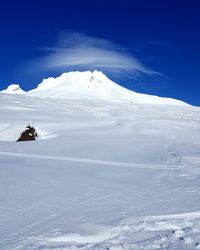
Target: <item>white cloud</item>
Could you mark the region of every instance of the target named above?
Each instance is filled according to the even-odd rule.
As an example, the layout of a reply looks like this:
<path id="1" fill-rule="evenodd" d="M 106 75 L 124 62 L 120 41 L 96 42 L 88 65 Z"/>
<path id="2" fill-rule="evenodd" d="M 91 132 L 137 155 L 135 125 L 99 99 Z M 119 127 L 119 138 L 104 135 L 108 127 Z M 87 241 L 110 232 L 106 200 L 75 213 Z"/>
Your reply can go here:
<path id="1" fill-rule="evenodd" d="M 142 72 L 148 74 L 152 74 L 156 73 L 146 67 L 136 58 L 132 55 L 125 49 L 118 45 L 110 41 L 104 39 L 87 36 L 81 33 L 70 33 L 62 32 L 59 37 L 57 44 L 53 47 L 44 48 L 47 55 L 40 59 L 40 67 L 44 68 L 48 70 L 58 70 L 70 68 L 75 68 L 93 70 L 95 69 L 113 71 L 127 71 Z"/>

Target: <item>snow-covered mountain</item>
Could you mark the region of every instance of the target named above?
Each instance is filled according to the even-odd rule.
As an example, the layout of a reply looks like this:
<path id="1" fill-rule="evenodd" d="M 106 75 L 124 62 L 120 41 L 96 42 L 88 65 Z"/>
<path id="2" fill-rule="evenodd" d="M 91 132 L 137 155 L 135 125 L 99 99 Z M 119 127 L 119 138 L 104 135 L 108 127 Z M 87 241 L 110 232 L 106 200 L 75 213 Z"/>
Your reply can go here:
<path id="1" fill-rule="evenodd" d="M 78 71 L 74 72 L 64 73 L 60 76 L 56 78 L 51 77 L 42 81 L 36 89 L 29 91 L 29 94 L 36 96 L 45 97 L 63 98 L 70 99 L 77 99 L 100 100 L 125 101 L 137 103 L 162 104 L 182 105 L 186 105 L 184 102 L 170 98 L 163 98 L 144 94 L 140 94 L 127 89 L 110 80 L 106 75 L 99 71 L 92 71 L 94 72 L 89 71 L 81 72 Z"/>
<path id="2" fill-rule="evenodd" d="M 154 104 L 181 105 L 188 105 L 181 101 L 170 98 L 165 98 L 144 94 L 140 94 L 125 88 L 112 81 L 105 75 L 101 72 L 96 70 L 92 72 L 90 71 L 81 72 L 77 71 L 74 72 L 64 73 L 60 76 L 56 78 L 52 77 L 45 79 L 39 84 L 37 88 L 30 91 L 25 94 L 29 96 L 43 97 L 48 98 L 48 97 L 62 99 L 94 100 L 114 101 L 131 102 L 135 103 Z M 24 92 L 20 89 L 19 85 L 10 85 L 7 90 L 1 91 L 4 93 L 9 93 L 24 94 Z"/>
<path id="3" fill-rule="evenodd" d="M 12 95 L 0 94 L 0 101 L 0 250 L 62 250 L 66 249 L 93 250 L 107 249 L 112 250 L 162 250 L 166 249 L 175 250 L 198 250 L 200 245 L 200 111 L 198 107 L 174 105 L 153 105 L 136 103 L 78 100 L 70 100 L 55 98 L 42 98 L 26 95 Z M 28 124 L 35 127 L 38 136 L 36 141 L 22 142 L 15 142 Z M 47 91 L 47 85 L 39 86 Z"/>
<path id="4" fill-rule="evenodd" d="M 22 95 L 14 95 L 0 94 L 0 250 L 48 250 L 63 249 L 96 250 L 102 249 L 117 250 L 159 250 L 163 249 L 178 250 L 195 250 L 200 249 L 200 115 L 200 108 L 186 105 L 178 101 L 138 94 L 125 89 L 111 81 L 101 73 L 96 72 L 76 72 L 66 73 L 57 78 L 46 79 L 36 89 Z M 28 125 L 34 126 L 38 136 L 36 141 L 15 142 Z M 179 105 L 162 105 L 175 103 Z"/>
<path id="5" fill-rule="evenodd" d="M 12 84 L 8 86 L 7 89 L 0 91 L 1 93 L 12 94 L 24 94 L 25 92 L 26 91 L 22 90 L 20 86 L 18 85 L 20 84 Z"/>

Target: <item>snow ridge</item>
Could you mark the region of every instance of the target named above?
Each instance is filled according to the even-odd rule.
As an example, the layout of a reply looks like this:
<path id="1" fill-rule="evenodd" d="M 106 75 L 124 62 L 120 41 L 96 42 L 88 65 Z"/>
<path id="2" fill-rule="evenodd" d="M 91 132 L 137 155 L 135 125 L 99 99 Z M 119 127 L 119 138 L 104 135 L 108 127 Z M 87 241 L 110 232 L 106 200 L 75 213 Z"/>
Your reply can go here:
<path id="1" fill-rule="evenodd" d="M 12 84 L 8 86 L 7 89 L 0 91 L 1 93 L 12 94 L 24 94 L 25 92 L 26 91 L 22 90 L 19 84 Z"/>

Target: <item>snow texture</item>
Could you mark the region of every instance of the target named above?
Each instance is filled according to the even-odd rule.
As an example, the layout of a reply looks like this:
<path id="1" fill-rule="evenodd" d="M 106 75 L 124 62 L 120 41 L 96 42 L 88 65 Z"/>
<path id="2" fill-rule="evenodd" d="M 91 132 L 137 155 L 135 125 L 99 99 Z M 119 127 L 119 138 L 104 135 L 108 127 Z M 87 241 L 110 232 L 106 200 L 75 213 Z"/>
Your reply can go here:
<path id="1" fill-rule="evenodd" d="M 49 98 L 50 89 L 58 89 L 62 86 L 54 88 L 55 78 L 51 86 L 44 81 L 35 91 L 21 95 L 11 95 L 0 93 L 0 250 L 66 250 L 70 249 L 93 250 L 101 249 L 108 250 L 151 250 L 160 249 L 185 250 L 200 249 L 200 108 L 187 105 L 165 105 L 127 102 L 97 99 L 81 99 Z M 27 125 L 33 126 L 39 135 L 37 141 L 21 142 L 15 141 Z M 48 97 L 42 98 L 44 92 L 48 91 Z"/>

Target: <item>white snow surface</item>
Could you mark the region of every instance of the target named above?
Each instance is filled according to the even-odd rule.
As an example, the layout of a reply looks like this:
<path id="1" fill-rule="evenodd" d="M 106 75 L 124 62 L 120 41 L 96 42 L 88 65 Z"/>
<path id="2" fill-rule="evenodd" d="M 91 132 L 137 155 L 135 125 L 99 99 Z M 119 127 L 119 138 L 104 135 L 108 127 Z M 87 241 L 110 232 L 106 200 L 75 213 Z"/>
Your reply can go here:
<path id="1" fill-rule="evenodd" d="M 140 94 L 133 91 L 127 89 L 119 85 L 112 81 L 105 75 L 101 72 L 96 70 L 92 72 L 90 71 L 81 72 L 77 71 L 74 72 L 64 73 L 60 76 L 56 78 L 51 77 L 42 81 L 36 89 L 29 91 L 29 94 L 36 96 L 49 97 L 59 98 L 76 99 L 99 100 L 103 100 L 122 101 L 138 103 L 163 104 L 182 105 L 187 105 L 184 102 L 170 98 L 163 98 L 155 96 Z"/>
<path id="2" fill-rule="evenodd" d="M 1 93 L 12 94 L 24 94 L 25 92 L 26 91 L 22 90 L 20 86 L 18 85 L 20 84 L 12 84 L 8 86 L 7 89 L 0 91 Z"/>
<path id="3" fill-rule="evenodd" d="M 82 99 L 78 100 L 53 98 L 40 98 L 30 95 L 7 95 L 0 92 L 0 250 L 66 250 L 70 249 L 93 250 L 116 250 L 120 249 L 131 250 L 150 250 L 160 249 L 185 250 L 200 249 L 200 108 L 191 106 L 151 104 Z M 38 134 L 38 140 L 30 142 L 16 142 L 20 134 L 28 124 L 34 126 Z M 48 87 L 40 85 L 43 90 Z"/>
<path id="4" fill-rule="evenodd" d="M 56 78 L 52 77 L 45 79 L 39 84 L 37 88 L 27 92 L 26 95 L 40 97 L 49 97 L 58 99 L 98 100 L 102 100 L 106 101 L 110 100 L 115 101 L 139 103 L 155 104 L 180 105 L 189 105 L 179 100 L 169 98 L 165 98 L 156 96 L 137 93 L 133 91 L 127 89 L 110 80 L 108 77 L 101 72 L 96 70 L 92 72 L 90 71 L 81 72 L 77 71 L 73 72 L 64 73 L 60 76 Z M 8 87 L 8 89 L 3 91 L 3 93 L 7 93 L 9 94 L 16 93 L 20 94 L 25 93 L 20 89 L 19 85 L 12 85 Z"/>

